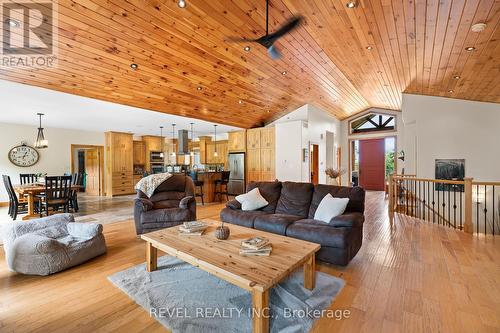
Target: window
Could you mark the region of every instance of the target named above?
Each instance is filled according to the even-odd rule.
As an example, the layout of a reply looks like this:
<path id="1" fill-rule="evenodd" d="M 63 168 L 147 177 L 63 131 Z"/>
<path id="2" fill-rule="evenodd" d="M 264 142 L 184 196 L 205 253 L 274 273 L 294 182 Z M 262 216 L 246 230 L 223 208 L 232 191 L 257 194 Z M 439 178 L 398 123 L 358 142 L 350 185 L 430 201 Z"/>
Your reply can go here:
<path id="1" fill-rule="evenodd" d="M 383 114 L 369 113 L 357 119 L 351 121 L 350 124 L 351 133 L 363 133 L 393 130 L 395 129 L 395 116 Z"/>

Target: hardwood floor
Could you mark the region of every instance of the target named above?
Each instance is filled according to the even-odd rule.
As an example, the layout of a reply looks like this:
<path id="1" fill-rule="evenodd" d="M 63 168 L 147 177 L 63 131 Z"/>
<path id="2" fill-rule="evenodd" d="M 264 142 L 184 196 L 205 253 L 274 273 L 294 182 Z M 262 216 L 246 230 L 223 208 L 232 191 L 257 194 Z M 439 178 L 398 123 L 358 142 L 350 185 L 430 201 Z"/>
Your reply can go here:
<path id="1" fill-rule="evenodd" d="M 318 270 L 342 277 L 347 284 L 330 308 L 350 310 L 350 317 L 340 320 L 324 318 L 317 321 L 312 331 L 320 332 L 500 332 L 500 238 L 474 236 L 398 215 L 393 229 L 389 225 L 382 193 L 372 192 L 367 195 L 366 221 L 364 227 L 364 243 L 359 253 L 346 268 L 317 263 Z M 166 332 L 163 327 L 105 278 L 109 275 L 145 261 L 145 243 L 136 238 L 132 220 L 103 225 L 109 250 L 107 254 L 75 268 L 47 277 L 24 276 L 7 271 L 3 251 L 0 255 L 0 332 Z M 222 205 L 199 206 L 198 214 L 200 218 L 208 217 L 217 218 Z"/>

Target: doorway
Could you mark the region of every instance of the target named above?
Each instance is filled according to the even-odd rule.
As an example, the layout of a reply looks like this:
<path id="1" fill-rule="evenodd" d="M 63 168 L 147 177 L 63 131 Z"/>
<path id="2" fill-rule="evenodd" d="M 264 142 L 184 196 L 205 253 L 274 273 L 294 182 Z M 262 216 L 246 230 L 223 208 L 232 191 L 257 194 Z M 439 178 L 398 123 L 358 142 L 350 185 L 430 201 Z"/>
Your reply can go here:
<path id="1" fill-rule="evenodd" d="M 87 195 L 98 196 L 104 195 L 104 146 L 85 145 L 71 144 L 71 165 L 72 173 L 78 173 L 82 174 L 83 184 L 83 190 Z"/>
<path id="2" fill-rule="evenodd" d="M 310 182 L 314 184 L 315 185 L 317 185 L 319 181 L 319 145 L 317 144 L 311 144 L 310 147 Z"/>
<path id="3" fill-rule="evenodd" d="M 360 186 L 368 190 L 383 191 L 386 189 L 386 184 L 388 176 L 394 173 L 397 168 L 396 165 L 397 160 L 395 152 L 396 146 L 396 138 L 393 136 L 389 137 L 375 138 L 357 140 L 350 140 L 350 156 L 349 160 L 350 164 L 349 174 L 352 186 Z"/>

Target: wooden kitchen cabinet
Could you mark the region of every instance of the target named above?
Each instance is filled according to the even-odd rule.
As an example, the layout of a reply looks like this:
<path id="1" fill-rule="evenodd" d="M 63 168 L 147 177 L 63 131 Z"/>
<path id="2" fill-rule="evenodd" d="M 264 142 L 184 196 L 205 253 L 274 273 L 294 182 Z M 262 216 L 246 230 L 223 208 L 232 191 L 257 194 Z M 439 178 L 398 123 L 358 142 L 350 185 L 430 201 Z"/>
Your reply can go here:
<path id="1" fill-rule="evenodd" d="M 144 142 L 140 141 L 133 141 L 133 165 L 145 165 L 146 161 L 146 150 Z"/>
<path id="2" fill-rule="evenodd" d="M 247 149 L 246 157 L 247 159 L 247 181 L 248 183 L 254 181 L 260 181 L 261 177 L 261 158 L 260 149 Z"/>
<path id="3" fill-rule="evenodd" d="M 264 127 L 266 128 L 261 128 L 260 133 L 261 131 L 260 142 L 260 148 L 271 149 L 275 149 L 275 128 L 273 127 Z"/>
<path id="4" fill-rule="evenodd" d="M 246 130 L 230 132 L 228 132 L 228 151 L 231 152 L 245 152 L 247 143 Z"/>
<path id="5" fill-rule="evenodd" d="M 260 168 L 261 172 L 260 179 L 262 181 L 275 181 L 275 149 L 261 148 L 260 151 Z"/>
<path id="6" fill-rule="evenodd" d="M 260 148 L 261 144 L 261 129 L 259 128 L 253 128 L 255 129 L 251 129 L 247 130 L 247 149 L 256 149 Z"/>
<path id="7" fill-rule="evenodd" d="M 130 194 L 134 193 L 133 174 L 133 139 L 132 134 L 116 132 L 105 132 L 106 154 L 106 191 L 108 196 L 112 196 L 124 194 Z"/>

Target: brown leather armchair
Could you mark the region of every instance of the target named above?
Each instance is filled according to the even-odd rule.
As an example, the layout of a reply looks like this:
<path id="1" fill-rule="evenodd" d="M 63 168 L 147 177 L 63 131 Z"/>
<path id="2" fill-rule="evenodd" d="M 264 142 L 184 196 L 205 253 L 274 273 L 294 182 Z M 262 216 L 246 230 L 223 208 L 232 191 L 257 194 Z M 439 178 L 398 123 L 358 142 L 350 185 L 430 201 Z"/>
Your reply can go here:
<path id="1" fill-rule="evenodd" d="M 196 201 L 194 195 L 194 185 L 191 178 L 183 175 L 174 175 L 157 187 L 150 199 L 141 191 L 137 189 L 137 196 L 134 200 L 134 216 L 136 231 L 138 235 L 182 224 L 183 222 L 196 220 Z"/>

